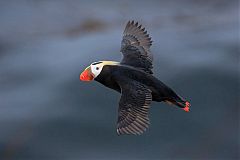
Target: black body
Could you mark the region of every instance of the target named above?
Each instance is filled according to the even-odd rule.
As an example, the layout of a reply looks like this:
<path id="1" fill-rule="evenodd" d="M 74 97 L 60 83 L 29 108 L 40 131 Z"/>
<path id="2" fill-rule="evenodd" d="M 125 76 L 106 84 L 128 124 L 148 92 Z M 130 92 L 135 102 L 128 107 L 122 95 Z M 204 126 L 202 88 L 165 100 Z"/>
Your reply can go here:
<path id="1" fill-rule="evenodd" d="M 122 94 L 119 103 L 118 113 L 117 130 L 118 135 L 125 134 L 142 134 L 148 127 L 150 123 L 148 116 L 148 112 L 152 101 L 156 101 L 159 102 L 163 101 L 177 106 L 184 109 L 185 111 L 189 111 L 189 103 L 176 94 L 174 91 L 159 80 L 153 76 L 152 67 L 153 69 L 152 60 L 153 62 L 153 57 L 150 51 L 150 47 L 152 44 L 151 38 L 147 32 L 144 28 L 133 21 L 129 21 L 123 33 L 123 38 L 121 44 L 121 50 L 123 57 L 119 64 L 115 63 L 107 62 L 98 62 L 91 65 L 103 63 L 104 65 L 99 75 L 94 79 L 109 88 L 110 88 Z"/>
<path id="2" fill-rule="evenodd" d="M 139 82 L 144 85 L 151 90 L 152 98 L 153 101 L 161 102 L 162 101 L 172 103 L 182 108 L 186 107 L 185 106 L 186 101 L 176 94 L 172 89 L 167 86 L 162 82 L 156 78 L 151 74 L 145 72 L 136 68 L 130 66 L 124 65 L 105 65 L 99 76 L 95 78 L 95 80 L 109 88 L 110 88 L 117 91 L 117 92 L 121 93 L 121 88 L 119 84 L 120 80 L 126 82 L 126 86 L 129 81 L 135 81 Z"/>

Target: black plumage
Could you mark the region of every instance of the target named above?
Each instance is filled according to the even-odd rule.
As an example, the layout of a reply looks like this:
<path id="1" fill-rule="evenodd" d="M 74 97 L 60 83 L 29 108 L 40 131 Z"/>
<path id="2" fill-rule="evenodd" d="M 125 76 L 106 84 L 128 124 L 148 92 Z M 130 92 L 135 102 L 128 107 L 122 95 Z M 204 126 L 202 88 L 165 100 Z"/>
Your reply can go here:
<path id="1" fill-rule="evenodd" d="M 153 66 L 152 63 L 153 59 L 152 55 L 150 51 L 150 47 L 152 43 L 151 39 L 147 33 L 144 28 L 133 21 L 129 21 L 127 24 L 123 34 L 123 38 L 121 46 L 121 51 L 123 55 L 123 59 L 120 63 L 111 61 L 101 61 L 92 63 L 91 68 L 96 74 L 94 79 L 105 86 L 117 91 L 117 92 L 121 93 L 121 97 L 119 103 L 117 126 L 117 132 L 119 135 L 124 134 L 142 134 L 148 127 L 150 123 L 149 121 L 148 114 L 151 102 L 151 101 L 164 102 L 175 105 L 183 109 L 188 112 L 189 111 L 190 103 L 175 93 L 172 89 L 167 86 L 162 82 L 155 77 L 154 78 L 152 70 Z M 87 72 L 83 74 L 82 79 L 85 79 L 88 74 Z M 102 67 L 101 71 L 97 71 L 97 70 Z M 89 70 L 89 66 L 87 69 Z"/>
<path id="2" fill-rule="evenodd" d="M 133 21 L 129 21 L 127 24 L 125 29 L 123 33 L 123 38 L 121 44 L 121 51 L 123 55 L 123 60 L 122 58 L 121 64 L 130 65 L 145 71 L 146 72 L 152 74 L 152 67 L 153 69 L 152 63 L 153 57 L 150 51 L 150 47 L 152 44 L 151 38 L 147 33 L 147 31 L 139 25 Z"/>
<path id="3" fill-rule="evenodd" d="M 162 82 L 156 78 L 151 74 L 145 72 L 134 67 L 129 66 L 125 65 L 105 65 L 99 76 L 94 79 L 107 87 L 108 87 L 117 91 L 122 94 L 120 99 L 118 113 L 119 111 L 117 126 L 117 134 L 140 134 L 145 131 L 149 124 L 148 111 L 151 101 L 155 101 L 160 102 L 162 101 L 174 104 L 181 108 L 185 107 L 187 101 L 182 98 L 175 93 L 172 89 L 168 87 Z M 138 130 L 132 128 L 136 126 Z"/>

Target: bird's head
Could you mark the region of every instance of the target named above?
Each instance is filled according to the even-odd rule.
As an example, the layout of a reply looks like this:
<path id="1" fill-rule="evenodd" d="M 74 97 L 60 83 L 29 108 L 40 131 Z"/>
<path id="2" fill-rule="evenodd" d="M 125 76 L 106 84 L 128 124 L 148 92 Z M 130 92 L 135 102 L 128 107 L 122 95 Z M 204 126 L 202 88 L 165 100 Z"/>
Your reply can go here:
<path id="1" fill-rule="evenodd" d="M 99 62 L 95 62 L 93 63 L 84 70 L 80 75 L 80 80 L 85 81 L 90 81 L 97 77 L 101 72 L 104 65 L 101 61 Z"/>
<path id="2" fill-rule="evenodd" d="M 80 75 L 80 80 L 83 81 L 91 81 L 95 78 L 100 74 L 102 70 L 105 65 L 115 65 L 119 64 L 118 62 L 110 61 L 98 61 L 100 62 L 95 62 L 93 63 L 84 70 Z"/>

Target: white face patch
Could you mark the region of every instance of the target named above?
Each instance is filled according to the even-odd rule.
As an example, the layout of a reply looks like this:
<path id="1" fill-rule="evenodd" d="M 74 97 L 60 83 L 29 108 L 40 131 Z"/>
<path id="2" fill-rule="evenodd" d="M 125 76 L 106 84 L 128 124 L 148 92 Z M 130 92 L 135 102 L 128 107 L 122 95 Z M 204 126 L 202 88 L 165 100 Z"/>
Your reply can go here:
<path id="1" fill-rule="evenodd" d="M 95 79 L 101 72 L 103 67 L 104 66 L 102 62 L 95 62 L 91 64 L 91 71 Z"/>

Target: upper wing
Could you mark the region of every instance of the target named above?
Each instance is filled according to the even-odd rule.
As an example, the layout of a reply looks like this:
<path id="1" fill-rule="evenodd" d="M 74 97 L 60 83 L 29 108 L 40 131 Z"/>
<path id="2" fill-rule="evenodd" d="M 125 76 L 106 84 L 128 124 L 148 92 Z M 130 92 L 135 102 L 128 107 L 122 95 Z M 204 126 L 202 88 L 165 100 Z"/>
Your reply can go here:
<path id="1" fill-rule="evenodd" d="M 121 64 L 131 65 L 132 66 L 143 70 L 148 73 L 152 74 L 152 70 L 151 69 L 153 68 L 152 63 L 153 58 L 150 52 L 150 47 L 152 44 L 151 38 L 147 33 L 147 32 L 144 27 L 143 29 L 141 25 L 138 25 L 138 22 L 135 23 L 134 21 L 128 22 L 127 24 L 123 34 L 123 38 L 121 44 L 121 51 L 123 55 L 123 60 L 122 58 Z"/>
<path id="2" fill-rule="evenodd" d="M 148 111 L 150 107 L 151 106 L 149 106 L 152 100 L 151 90 L 149 89 L 144 85 L 138 82 L 134 81 L 131 81 L 133 82 L 119 84 L 121 88 L 122 94 L 119 103 L 118 115 L 117 128 L 117 132 L 119 135 L 124 134 L 136 134 L 140 135 L 141 134 L 147 129 L 149 124 L 150 124 L 148 116 Z"/>

